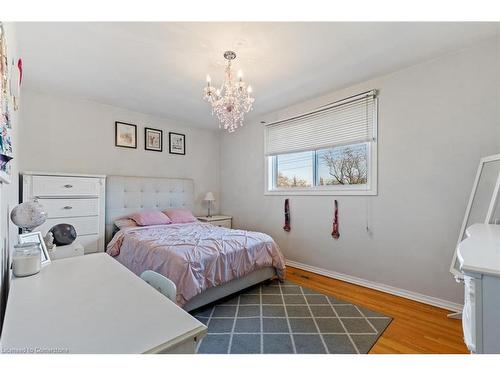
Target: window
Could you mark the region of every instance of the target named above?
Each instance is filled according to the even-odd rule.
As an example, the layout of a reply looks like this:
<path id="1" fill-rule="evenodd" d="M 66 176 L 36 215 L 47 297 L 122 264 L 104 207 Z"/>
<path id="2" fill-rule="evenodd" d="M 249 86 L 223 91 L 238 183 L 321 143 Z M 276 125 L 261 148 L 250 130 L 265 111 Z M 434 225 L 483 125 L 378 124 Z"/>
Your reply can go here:
<path id="1" fill-rule="evenodd" d="M 274 123 L 266 126 L 266 144 L 267 172 L 266 193 L 271 194 L 321 194 L 344 195 L 376 195 L 376 150 L 377 108 L 375 90 L 343 100 L 311 113 Z"/>
<path id="2" fill-rule="evenodd" d="M 318 180 L 317 186 L 352 185 L 366 185 L 368 178 L 367 174 L 368 170 L 367 166 L 369 146 L 367 143 L 337 147 L 316 151 L 317 162 L 316 164 Z"/>

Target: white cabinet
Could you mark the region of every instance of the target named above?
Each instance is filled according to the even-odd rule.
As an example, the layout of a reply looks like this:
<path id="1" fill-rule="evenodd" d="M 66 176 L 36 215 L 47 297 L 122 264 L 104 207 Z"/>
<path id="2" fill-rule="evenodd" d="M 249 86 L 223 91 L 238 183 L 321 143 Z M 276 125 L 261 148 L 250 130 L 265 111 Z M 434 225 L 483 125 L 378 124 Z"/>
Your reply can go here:
<path id="1" fill-rule="evenodd" d="M 232 227 L 232 218 L 231 216 L 221 215 L 214 215 L 209 217 L 207 216 L 199 216 L 196 218 L 200 221 L 204 222 L 209 223 L 216 226 L 223 227 L 231 229 Z"/>
<path id="2" fill-rule="evenodd" d="M 464 280 L 464 307 L 462 317 L 464 340 L 469 350 L 474 353 L 500 353 L 500 225 L 486 224 L 474 224 L 466 230 L 467 238 L 460 243 L 457 250 L 457 255 Z"/>
<path id="3" fill-rule="evenodd" d="M 55 224 L 66 223 L 74 226 L 78 236 L 78 242 L 82 244 L 85 249 L 85 254 L 104 251 L 105 242 L 104 238 L 105 176 L 101 175 L 91 175 L 33 172 L 23 172 L 22 177 L 22 201 L 37 199 L 44 207 L 48 214 L 48 219 L 43 225 L 35 229 L 45 235 Z"/>

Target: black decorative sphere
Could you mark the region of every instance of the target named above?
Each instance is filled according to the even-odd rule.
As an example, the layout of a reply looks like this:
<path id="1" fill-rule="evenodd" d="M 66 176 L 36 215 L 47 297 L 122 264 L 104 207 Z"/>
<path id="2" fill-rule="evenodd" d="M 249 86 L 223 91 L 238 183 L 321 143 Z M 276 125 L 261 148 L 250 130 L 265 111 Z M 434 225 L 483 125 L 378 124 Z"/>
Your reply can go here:
<path id="1" fill-rule="evenodd" d="M 57 224 L 48 231 L 52 233 L 54 240 L 54 244 L 58 246 L 62 246 L 71 244 L 76 239 L 77 235 L 75 228 L 69 224 Z"/>

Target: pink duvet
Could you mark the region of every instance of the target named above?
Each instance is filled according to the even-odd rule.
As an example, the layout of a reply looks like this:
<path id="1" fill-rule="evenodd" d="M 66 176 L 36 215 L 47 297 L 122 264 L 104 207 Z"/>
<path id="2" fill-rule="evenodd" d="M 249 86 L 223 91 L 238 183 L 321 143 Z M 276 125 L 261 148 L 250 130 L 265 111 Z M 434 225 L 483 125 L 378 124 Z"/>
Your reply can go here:
<path id="1" fill-rule="evenodd" d="M 112 241 L 107 245 L 107 252 L 136 274 L 140 275 L 144 270 L 153 270 L 165 276 L 174 282 L 177 287 L 177 302 L 181 307 L 190 299 L 207 289 L 246 275 L 254 271 L 267 266 L 272 266 L 276 268 L 278 277 L 284 277 L 284 258 L 277 245 L 271 237 L 263 233 L 223 228 L 204 223 L 196 223 L 161 225 L 145 227 L 133 227 L 125 228 L 116 233 Z"/>

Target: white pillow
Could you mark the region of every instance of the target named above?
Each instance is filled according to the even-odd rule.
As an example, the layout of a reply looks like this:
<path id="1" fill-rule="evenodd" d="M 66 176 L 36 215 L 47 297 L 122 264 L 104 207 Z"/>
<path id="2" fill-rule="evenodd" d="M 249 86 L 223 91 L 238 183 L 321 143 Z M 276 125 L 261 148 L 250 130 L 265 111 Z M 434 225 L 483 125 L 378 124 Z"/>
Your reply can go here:
<path id="1" fill-rule="evenodd" d="M 124 218 L 114 221 L 115 226 L 121 229 L 128 227 L 136 227 L 137 225 L 137 223 L 133 220 L 129 218 Z"/>

